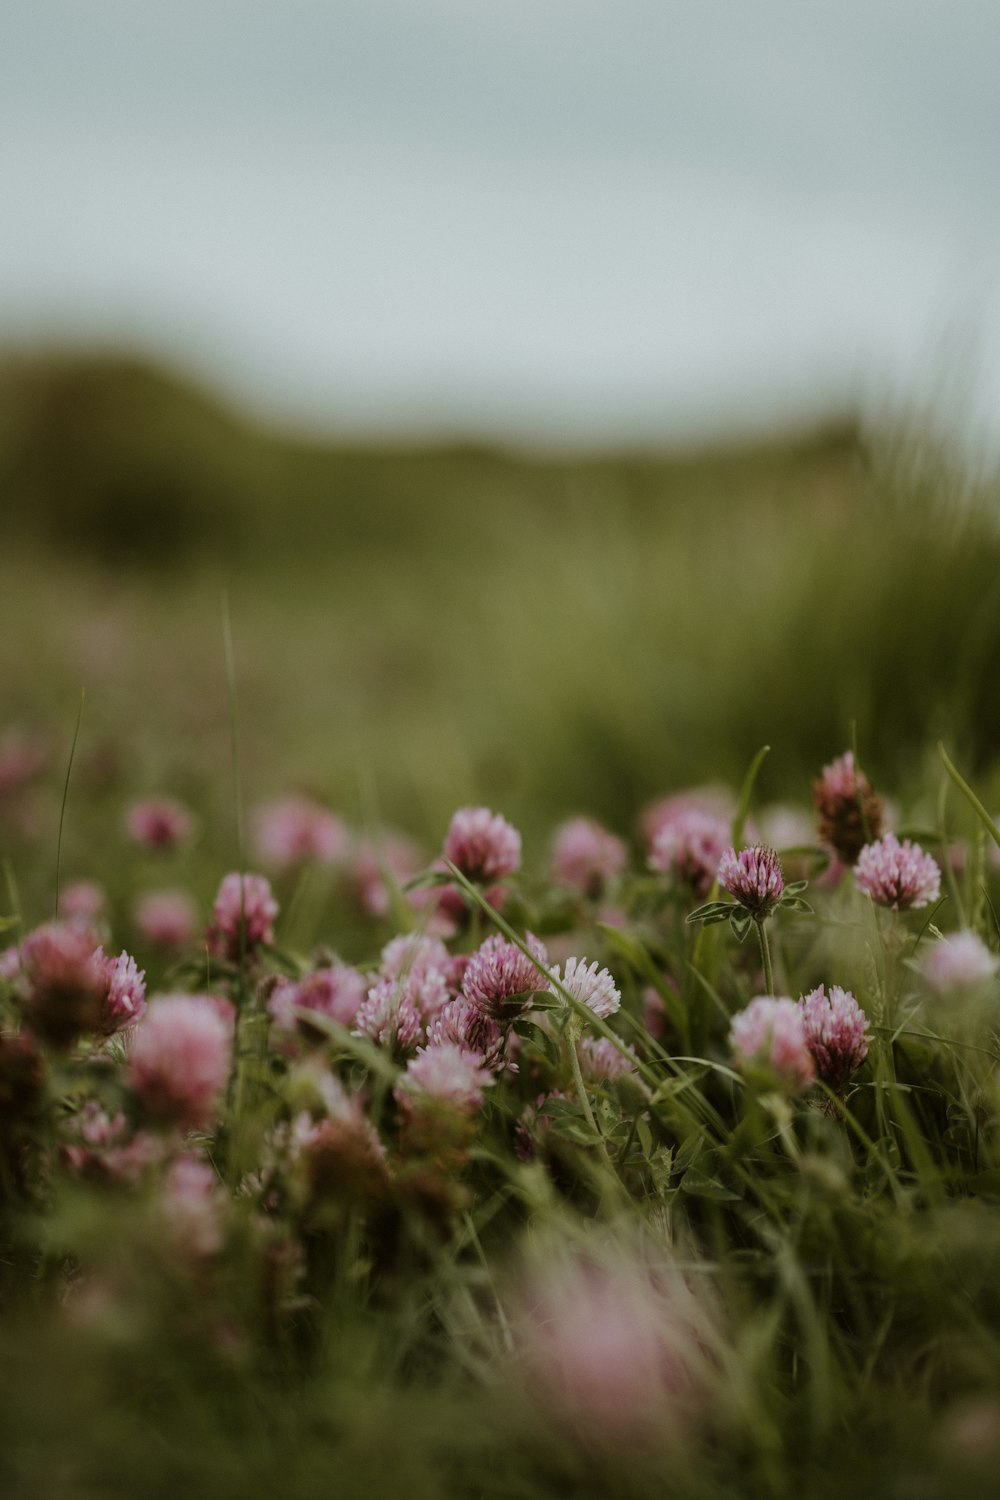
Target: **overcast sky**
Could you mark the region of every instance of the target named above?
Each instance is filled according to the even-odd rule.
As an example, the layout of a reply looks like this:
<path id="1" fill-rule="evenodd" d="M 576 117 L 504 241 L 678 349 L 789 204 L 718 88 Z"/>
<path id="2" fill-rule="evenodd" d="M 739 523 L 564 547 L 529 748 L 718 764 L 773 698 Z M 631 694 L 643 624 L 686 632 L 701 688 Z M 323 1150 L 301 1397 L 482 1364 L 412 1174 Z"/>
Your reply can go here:
<path id="1" fill-rule="evenodd" d="M 978 404 L 1000 426 L 1000 4 L 992 0 L 419 0 L 28 0 L 0 8 L 0 340 L 97 337 L 159 352 L 294 420 L 354 426 L 465 428 L 597 437 L 738 424 L 944 380 L 973 383 Z"/>

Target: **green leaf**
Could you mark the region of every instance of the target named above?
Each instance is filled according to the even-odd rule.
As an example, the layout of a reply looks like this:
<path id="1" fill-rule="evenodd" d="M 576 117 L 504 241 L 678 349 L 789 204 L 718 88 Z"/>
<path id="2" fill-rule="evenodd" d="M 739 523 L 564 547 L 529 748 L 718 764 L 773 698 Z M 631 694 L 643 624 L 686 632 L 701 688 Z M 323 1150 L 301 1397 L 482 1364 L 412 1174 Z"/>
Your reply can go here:
<path id="1" fill-rule="evenodd" d="M 749 934 L 753 920 L 749 912 L 739 906 L 731 911 L 729 919 L 731 930 L 738 942 L 743 943 Z"/>
<path id="2" fill-rule="evenodd" d="M 794 896 L 790 897 L 784 896 L 778 904 L 781 909 L 787 911 L 810 915 L 814 914 L 814 910 L 811 905 L 800 897 Z"/>
<path id="3" fill-rule="evenodd" d="M 708 1177 L 697 1169 L 692 1167 L 687 1170 L 680 1182 L 681 1189 L 690 1195 L 714 1201 L 727 1202 L 738 1201 L 741 1195 L 715 1178 Z"/>
<path id="4" fill-rule="evenodd" d="M 706 904 L 689 913 L 685 919 L 687 923 L 703 922 L 709 925 L 713 923 L 726 920 L 734 909 L 734 904 L 730 902 L 714 901 Z"/>
<path id="5" fill-rule="evenodd" d="M 770 750 L 770 746 L 764 745 L 759 749 L 750 765 L 743 784 L 737 811 L 731 829 L 734 848 L 738 848 L 742 841 L 743 832 L 757 775 L 763 762 Z"/>
<path id="6" fill-rule="evenodd" d="M 943 744 L 939 741 L 938 752 L 948 774 L 975 811 L 996 844 L 1000 848 L 1000 831 L 983 804 L 957 770 L 948 756 Z"/>
<path id="7" fill-rule="evenodd" d="M 799 880 L 788 884 L 784 886 L 784 897 L 786 898 L 798 895 L 808 887 L 809 882 L 806 880 Z"/>

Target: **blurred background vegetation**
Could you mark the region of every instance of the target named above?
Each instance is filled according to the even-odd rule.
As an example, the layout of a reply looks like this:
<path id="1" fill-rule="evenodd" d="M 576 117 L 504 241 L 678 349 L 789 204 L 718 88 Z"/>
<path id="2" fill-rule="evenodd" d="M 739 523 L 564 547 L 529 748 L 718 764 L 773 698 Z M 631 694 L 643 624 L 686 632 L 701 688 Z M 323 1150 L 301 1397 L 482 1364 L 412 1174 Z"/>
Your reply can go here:
<path id="1" fill-rule="evenodd" d="M 453 807 L 471 799 L 496 805 L 526 829 L 529 861 L 558 817 L 585 807 L 626 832 L 646 799 L 684 783 L 739 777 L 759 744 L 771 743 L 760 794 L 807 799 L 809 778 L 857 733 L 863 759 L 887 790 L 918 774 L 936 737 L 945 736 L 967 769 L 988 775 L 1000 732 L 1000 552 L 995 487 L 901 432 L 871 431 L 844 415 L 819 428 L 674 452 L 517 451 L 471 444 L 322 442 L 256 423 L 171 374 L 119 356 L 8 359 L 0 375 L 0 653 L 4 723 L 43 729 L 64 768 L 81 684 L 88 694 L 77 766 L 77 855 L 93 861 L 95 820 L 127 794 L 163 790 L 188 797 L 227 829 L 232 796 L 221 601 L 227 592 L 236 645 L 243 781 L 249 801 L 300 786 L 357 819 L 374 812 L 436 845 Z M 42 831 L 55 838 L 58 775 Z"/>

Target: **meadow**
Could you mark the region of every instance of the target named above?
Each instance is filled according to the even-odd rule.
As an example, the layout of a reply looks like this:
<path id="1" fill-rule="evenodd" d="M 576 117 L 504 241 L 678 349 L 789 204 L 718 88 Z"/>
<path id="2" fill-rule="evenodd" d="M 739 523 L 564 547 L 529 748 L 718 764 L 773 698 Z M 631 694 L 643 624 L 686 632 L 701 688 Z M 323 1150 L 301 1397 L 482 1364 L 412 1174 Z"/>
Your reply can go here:
<path id="1" fill-rule="evenodd" d="M 838 417 L 823 428 L 667 452 L 524 452 L 464 444 L 319 442 L 257 424 L 180 381 L 123 360 L 47 359 L 4 366 L 0 428 L 0 828 L 5 952 L 0 962 L 1 1473 L 9 1496 L 234 1495 L 261 1483 L 297 1495 L 990 1495 L 1000 1452 L 1000 1093 L 998 1035 L 1000 537 L 996 487 L 924 436 Z"/>

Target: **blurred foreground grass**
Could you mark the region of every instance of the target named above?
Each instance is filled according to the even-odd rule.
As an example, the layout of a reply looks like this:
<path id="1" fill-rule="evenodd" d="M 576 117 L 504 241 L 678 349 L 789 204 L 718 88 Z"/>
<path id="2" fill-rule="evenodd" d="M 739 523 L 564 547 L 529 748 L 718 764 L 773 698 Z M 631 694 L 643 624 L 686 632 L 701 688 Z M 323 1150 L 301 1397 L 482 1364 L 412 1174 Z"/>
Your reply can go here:
<path id="1" fill-rule="evenodd" d="M 846 745 L 852 720 L 872 773 L 898 784 L 917 772 L 928 742 L 943 734 L 977 772 L 991 765 L 1000 729 L 994 667 L 1000 656 L 1000 539 L 992 496 L 926 454 L 843 421 L 818 431 L 676 454 L 533 455 L 467 446 L 321 445 L 249 425 L 192 389 L 136 364 L 108 358 L 7 363 L 0 379 L 0 481 L 4 513 L 0 571 L 0 658 L 5 720 L 45 724 L 67 748 L 81 683 L 88 689 L 79 771 L 87 805 L 100 810 L 102 787 L 177 790 L 227 816 L 229 735 L 221 625 L 223 590 L 229 593 L 239 676 L 242 768 L 249 798 L 303 785 L 356 817 L 373 810 L 435 841 L 457 803 L 481 800 L 501 806 L 533 837 L 581 806 L 625 828 L 644 799 L 683 782 L 738 778 L 757 746 L 771 743 L 762 794 L 801 794 L 819 765 Z"/>

